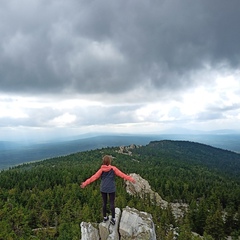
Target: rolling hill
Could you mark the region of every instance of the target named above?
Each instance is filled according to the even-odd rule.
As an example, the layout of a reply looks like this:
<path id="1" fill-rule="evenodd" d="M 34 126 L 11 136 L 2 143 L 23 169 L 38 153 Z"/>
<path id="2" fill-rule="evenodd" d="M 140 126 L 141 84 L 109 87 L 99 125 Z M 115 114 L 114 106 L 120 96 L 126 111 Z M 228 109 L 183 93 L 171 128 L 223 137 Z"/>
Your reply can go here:
<path id="1" fill-rule="evenodd" d="M 229 135 L 229 134 L 212 135 L 208 134 L 197 135 L 189 134 L 163 134 L 159 135 L 155 134 L 149 135 L 134 134 L 136 135 L 126 134 L 120 135 L 101 135 L 91 136 L 85 135 L 67 139 L 55 139 L 51 141 L 43 143 L 32 143 L 0 141 L 0 170 L 5 169 L 23 163 L 61 156 L 82 151 L 98 149 L 105 147 L 110 147 L 133 144 L 140 145 L 145 145 L 154 140 L 168 140 L 189 141 L 202 143 L 211 146 L 236 152 L 240 152 L 240 135 L 234 134 Z"/>
<path id="2" fill-rule="evenodd" d="M 153 141 L 139 149 L 136 150 L 136 152 L 141 153 L 142 156 L 146 156 L 148 157 L 153 156 L 157 156 L 161 157 L 165 156 L 168 159 L 174 159 L 180 162 L 184 162 L 190 164 L 200 164 L 214 170 L 220 171 L 227 174 L 238 177 L 240 174 L 240 154 L 230 151 L 217 148 L 204 144 L 194 142 L 186 141 L 180 141 L 164 140 L 162 141 Z"/>

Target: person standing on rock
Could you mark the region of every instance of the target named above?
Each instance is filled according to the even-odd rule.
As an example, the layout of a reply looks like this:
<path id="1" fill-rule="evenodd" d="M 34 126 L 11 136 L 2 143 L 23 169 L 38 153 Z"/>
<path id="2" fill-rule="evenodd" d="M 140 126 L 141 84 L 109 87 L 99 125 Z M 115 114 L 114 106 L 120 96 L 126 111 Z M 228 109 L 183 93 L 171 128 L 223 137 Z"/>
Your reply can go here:
<path id="1" fill-rule="evenodd" d="M 135 183 L 135 179 L 128 175 L 127 175 L 119 170 L 117 167 L 111 165 L 112 160 L 112 156 L 106 155 L 105 155 L 102 160 L 102 164 L 99 170 L 93 175 L 85 181 L 80 184 L 81 188 L 85 188 L 88 185 L 101 177 L 101 181 L 100 190 L 102 195 L 103 205 L 102 210 L 103 216 L 103 220 L 104 222 L 108 221 L 107 210 L 107 201 L 109 195 L 109 197 L 110 206 L 112 217 L 110 222 L 113 226 L 115 223 L 115 194 L 116 190 L 115 179 L 115 175 L 116 175 L 124 179 L 132 182 Z"/>

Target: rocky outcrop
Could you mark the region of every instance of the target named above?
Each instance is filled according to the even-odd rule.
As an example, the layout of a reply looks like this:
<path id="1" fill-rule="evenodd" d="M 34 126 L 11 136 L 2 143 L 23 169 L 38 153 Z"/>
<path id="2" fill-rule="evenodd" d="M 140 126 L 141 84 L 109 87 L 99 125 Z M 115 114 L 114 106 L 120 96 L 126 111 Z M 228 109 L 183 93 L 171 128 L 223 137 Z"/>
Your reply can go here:
<path id="1" fill-rule="evenodd" d="M 132 176 L 135 180 L 137 182 L 133 183 L 129 181 L 126 181 L 126 191 L 131 195 L 138 196 L 142 198 L 144 198 L 149 196 L 153 204 L 161 205 L 163 208 L 167 208 L 168 204 L 168 202 L 162 199 L 159 194 L 153 191 L 150 186 L 147 180 L 143 179 L 139 174 L 133 173 L 129 175 Z"/>
<path id="2" fill-rule="evenodd" d="M 151 214 L 144 212 L 139 211 L 133 208 L 131 208 L 127 207 L 123 209 L 122 215 L 119 228 L 119 232 L 121 236 L 121 239 L 126 240 L 131 239 L 154 240 L 156 239 L 155 226 L 152 220 L 152 218 Z"/>
<path id="3" fill-rule="evenodd" d="M 82 240 L 119 240 L 117 239 L 126 240 L 134 239 L 143 240 L 156 240 L 156 236 L 154 223 L 153 223 L 151 214 L 144 212 L 139 211 L 135 208 L 126 207 L 122 211 L 118 208 L 115 209 L 116 215 L 116 223 L 114 226 L 110 224 L 110 220 L 105 223 L 95 224 L 82 222 L 80 226 L 81 226 L 81 230 Z"/>
<path id="4" fill-rule="evenodd" d="M 115 225 L 110 224 L 110 221 L 100 223 L 99 226 L 99 234 L 101 238 L 101 240 L 105 239 L 108 240 L 118 240 L 120 239 L 119 232 L 119 225 L 121 217 L 121 210 L 119 208 L 115 208 L 115 217 L 116 221 Z"/>
<path id="5" fill-rule="evenodd" d="M 131 146 L 120 146 L 118 151 L 117 152 L 119 153 L 128 155 L 132 155 L 132 149 L 138 148 L 140 147 L 134 144 L 129 145 Z"/>
<path id="6" fill-rule="evenodd" d="M 142 240 L 156 240 L 155 226 L 153 222 L 151 214 L 144 212 L 138 210 L 134 208 L 127 207 L 121 210 L 118 208 L 115 209 L 116 215 L 116 223 L 114 226 L 110 224 L 110 221 L 104 222 L 97 224 L 82 222 L 81 225 L 81 232 L 82 240 L 120 240 L 118 239 L 125 240 L 135 239 Z M 138 196 L 144 198 L 149 197 L 152 203 L 160 206 L 164 209 L 170 207 L 175 218 L 177 220 L 182 217 L 187 212 L 188 206 L 187 204 L 177 203 L 169 203 L 162 199 L 160 195 L 152 190 L 150 185 L 147 180 L 143 179 L 140 175 L 134 173 L 130 174 L 137 182 L 133 183 L 126 180 L 126 191 L 131 195 Z"/>
<path id="7" fill-rule="evenodd" d="M 82 240 L 98 240 L 100 239 L 99 232 L 97 228 L 97 225 L 95 224 L 83 222 L 80 224 L 81 230 Z"/>
<path id="8" fill-rule="evenodd" d="M 134 173 L 129 174 L 136 180 L 136 183 L 131 183 L 133 182 L 126 181 L 126 191 L 131 195 L 138 196 L 142 198 L 149 197 L 152 203 L 160 206 L 164 209 L 168 208 L 166 207 L 171 207 L 172 211 L 173 214 L 176 219 L 176 220 L 184 216 L 188 208 L 188 204 L 178 203 L 169 203 L 161 198 L 161 197 L 158 193 L 153 191 L 147 180 L 143 179 L 139 174 Z"/>

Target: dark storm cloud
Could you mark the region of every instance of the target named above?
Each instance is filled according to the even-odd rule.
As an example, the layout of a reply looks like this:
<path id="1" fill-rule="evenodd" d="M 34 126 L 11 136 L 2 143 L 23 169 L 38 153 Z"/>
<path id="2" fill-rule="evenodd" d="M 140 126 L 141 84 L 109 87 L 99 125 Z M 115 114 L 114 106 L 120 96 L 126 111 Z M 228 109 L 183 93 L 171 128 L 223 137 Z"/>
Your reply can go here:
<path id="1" fill-rule="evenodd" d="M 188 0 L 179 1 L 151 0 L 116 1 L 108 0 L 98 1 L 54 0 L 24 1 L 8 0 L 1 6 L 0 15 L 0 92 L 15 92 L 28 94 L 35 93 L 99 93 L 103 92 L 112 93 L 120 93 L 147 84 L 148 88 L 163 90 L 181 90 L 196 84 L 202 84 L 193 79 L 195 72 L 203 69 L 207 66 L 214 68 L 223 64 L 230 68 L 238 68 L 240 61 L 240 36 L 238 24 L 240 20 L 240 2 L 236 0 L 231 1 L 215 0 L 194 1 Z"/>

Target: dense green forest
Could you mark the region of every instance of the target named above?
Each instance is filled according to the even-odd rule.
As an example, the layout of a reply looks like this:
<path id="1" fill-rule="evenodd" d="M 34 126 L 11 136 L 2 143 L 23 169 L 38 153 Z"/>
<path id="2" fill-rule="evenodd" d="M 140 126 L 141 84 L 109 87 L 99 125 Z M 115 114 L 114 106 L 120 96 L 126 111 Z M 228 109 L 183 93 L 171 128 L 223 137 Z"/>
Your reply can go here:
<path id="1" fill-rule="evenodd" d="M 148 201 L 129 195 L 125 190 L 125 184 L 122 179 L 116 178 L 117 187 L 116 206 L 122 208 L 127 205 L 152 214 L 156 227 L 156 231 L 158 239 L 168 240 L 173 239 L 173 229 L 178 232 L 177 240 L 201 239 L 197 236 L 191 236 L 191 232 L 195 232 L 203 236 L 205 240 L 218 239 L 224 239 L 228 236 L 238 240 L 240 233 L 240 155 L 235 153 L 192 142 L 182 141 L 158 141 L 132 150 L 132 155 L 117 153 L 118 147 L 111 147 L 77 153 L 66 156 L 49 159 L 40 162 L 25 164 L 0 172 L 0 239 L 4 240 L 17 239 L 60 239 L 64 240 L 81 238 L 80 223 L 84 221 L 98 222 L 102 221 L 101 210 L 101 197 L 99 193 L 99 180 L 93 183 L 84 189 L 79 188 L 80 183 L 97 171 L 101 164 L 102 155 L 111 154 L 114 158 L 113 164 L 126 173 L 138 173 L 149 182 L 153 190 L 157 192 L 166 200 L 170 202 L 183 202 L 189 204 L 189 210 L 183 219 L 175 220 L 169 208 L 164 210 Z"/>

